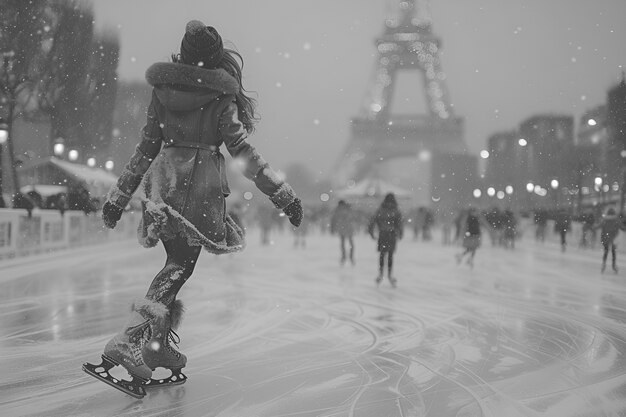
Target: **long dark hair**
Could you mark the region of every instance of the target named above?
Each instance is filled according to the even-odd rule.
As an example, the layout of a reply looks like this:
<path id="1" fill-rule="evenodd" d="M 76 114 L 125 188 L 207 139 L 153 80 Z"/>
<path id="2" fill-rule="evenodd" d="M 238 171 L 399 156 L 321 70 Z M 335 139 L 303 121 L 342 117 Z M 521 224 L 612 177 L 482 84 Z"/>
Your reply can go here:
<path id="1" fill-rule="evenodd" d="M 238 109 L 238 118 L 242 123 L 246 131 L 250 134 L 255 130 L 255 126 L 259 119 L 256 113 L 257 101 L 245 93 L 249 92 L 243 87 L 242 78 L 242 71 L 244 64 L 242 56 L 236 51 L 232 49 L 224 48 L 224 54 L 222 59 L 216 68 L 222 68 L 237 80 L 240 88 L 236 95 L 235 99 Z M 171 58 L 173 62 L 182 63 L 180 54 L 172 54 Z"/>
<path id="2" fill-rule="evenodd" d="M 381 208 L 392 209 L 398 209 L 398 204 L 394 194 L 392 193 L 388 193 L 385 197 L 381 205 Z"/>

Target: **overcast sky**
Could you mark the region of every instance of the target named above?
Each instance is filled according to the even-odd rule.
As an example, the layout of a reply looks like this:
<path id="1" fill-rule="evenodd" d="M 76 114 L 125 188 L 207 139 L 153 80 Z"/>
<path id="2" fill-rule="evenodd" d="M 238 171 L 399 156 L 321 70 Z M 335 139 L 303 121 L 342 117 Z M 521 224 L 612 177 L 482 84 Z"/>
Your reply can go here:
<path id="1" fill-rule="evenodd" d="M 198 0 L 169 1 L 161 0 L 93 0 L 97 26 L 118 26 L 121 39 L 120 77 L 125 80 L 142 79 L 146 68 L 154 62 L 168 60 L 170 53 L 178 51 L 186 22 L 194 18 L 216 27 L 224 39 L 233 43 L 245 59 L 244 87 L 257 93 L 262 120 L 251 140 L 274 167 L 283 168 L 292 161 L 303 162 L 320 174 L 328 174 L 350 137 L 349 119 L 357 114 L 368 87 L 376 56 L 374 39 L 383 33 L 385 13 L 391 0 Z M 434 33 L 442 39 L 442 63 L 451 99 L 457 115 L 466 118 L 465 140 L 473 154 L 483 148 L 489 135 L 497 131 L 515 129 L 523 119 L 540 112 L 579 115 L 586 110 L 604 102 L 607 89 L 619 81 L 626 64 L 626 0 L 430 0 Z M 426 107 L 420 73 L 400 77 L 394 103 L 399 112 L 424 112 Z"/>

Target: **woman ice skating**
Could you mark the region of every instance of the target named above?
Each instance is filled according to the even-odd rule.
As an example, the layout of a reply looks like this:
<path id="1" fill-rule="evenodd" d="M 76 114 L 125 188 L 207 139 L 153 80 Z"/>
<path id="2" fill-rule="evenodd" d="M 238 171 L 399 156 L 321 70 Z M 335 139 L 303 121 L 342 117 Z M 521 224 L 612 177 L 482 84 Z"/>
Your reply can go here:
<path id="1" fill-rule="evenodd" d="M 393 261 L 393 257 L 396 247 L 397 240 L 402 238 L 403 232 L 402 216 L 400 211 L 394 194 L 389 192 L 385 197 L 380 207 L 370 221 L 368 228 L 368 232 L 373 239 L 376 239 L 375 233 L 375 229 L 378 229 L 378 251 L 380 252 L 379 259 L 379 274 L 375 280 L 378 285 L 383 279 L 383 275 L 386 257 L 387 263 L 388 279 L 395 289 L 398 280 L 392 275 Z"/>
<path id="2" fill-rule="evenodd" d="M 615 240 L 620 230 L 626 230 L 626 226 L 624 225 L 623 221 L 616 213 L 615 209 L 609 208 L 598 225 L 593 227 L 601 230 L 601 241 L 603 248 L 603 252 L 601 272 L 604 273 L 609 250 L 611 251 L 612 259 L 612 268 L 615 273 L 619 273 L 616 262 L 616 247 Z"/>
<path id="3" fill-rule="evenodd" d="M 460 264 L 465 256 L 468 255 L 467 264 L 471 267 L 473 267 L 474 258 L 477 250 L 481 243 L 481 227 L 486 221 L 481 219 L 480 215 L 474 207 L 469 208 L 464 221 L 465 228 L 462 243 L 465 252 L 455 255 L 457 264 Z"/>
<path id="4" fill-rule="evenodd" d="M 354 212 L 349 204 L 345 200 L 340 200 L 337 205 L 331 216 L 330 229 L 331 234 L 337 234 L 340 239 L 340 244 L 341 256 L 340 261 L 341 265 L 344 265 L 347 259 L 346 246 L 347 241 L 349 248 L 349 259 L 352 265 L 355 265 L 354 250 L 354 241 L 353 237 L 354 233 L 354 225 L 355 219 Z"/>
<path id="5" fill-rule="evenodd" d="M 146 71 L 146 80 L 154 87 L 141 140 L 115 186 L 110 191 L 102 210 L 105 226 L 113 228 L 141 182 L 145 193 L 142 218 L 138 232 L 140 243 L 146 247 L 153 247 L 161 240 L 167 255 L 165 266 L 154 278 L 145 297 L 134 302 L 126 325 L 106 344 L 100 365 L 85 364 L 83 368 L 89 374 L 138 399 L 145 395 L 145 388 L 156 385 L 184 383 L 186 379 L 181 370 L 186 364 L 186 357 L 169 344 L 181 319 L 183 304 L 175 297 L 192 272 L 202 248 L 213 254 L 222 254 L 243 250 L 244 236 L 242 230 L 225 212 L 225 199 L 229 194 L 224 158 L 219 148 L 223 143 L 232 157 L 244 162 L 246 175 L 273 203 L 286 214 L 293 225 L 298 226 L 302 219 L 301 203 L 290 186 L 279 178 L 255 149 L 246 142 L 246 137 L 255 129 L 255 102 L 245 95 L 241 82 L 243 61 L 237 52 L 224 48 L 221 36 L 214 28 L 195 20 L 187 24 L 180 50 L 171 63 L 156 63 Z M 130 382 L 114 378 L 107 371 L 115 365 L 123 365 L 133 378 Z M 157 381 L 150 378 L 156 367 L 171 369 L 171 377 Z"/>

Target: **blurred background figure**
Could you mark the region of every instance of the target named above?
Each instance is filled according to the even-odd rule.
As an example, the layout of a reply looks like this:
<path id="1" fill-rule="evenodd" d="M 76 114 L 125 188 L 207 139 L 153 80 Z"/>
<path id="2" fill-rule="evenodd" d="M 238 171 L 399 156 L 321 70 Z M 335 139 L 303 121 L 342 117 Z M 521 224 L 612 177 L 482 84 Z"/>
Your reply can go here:
<path id="1" fill-rule="evenodd" d="M 502 226 L 503 228 L 503 246 L 508 249 L 515 249 L 515 242 L 517 235 L 517 219 L 515 215 L 512 210 L 506 209 L 503 214 Z"/>
<path id="2" fill-rule="evenodd" d="M 294 248 L 306 248 L 306 239 L 309 231 L 309 227 L 311 223 L 311 209 L 307 206 L 303 206 L 303 219 L 299 227 L 292 227 L 294 238 Z"/>
<path id="3" fill-rule="evenodd" d="M 349 248 L 349 258 L 352 265 L 355 265 L 354 252 L 354 236 L 356 216 L 354 212 L 349 204 L 343 200 L 340 200 L 337 206 L 334 210 L 331 217 L 330 228 L 331 234 L 340 236 L 340 253 L 341 255 L 340 262 L 343 266 L 347 259 L 346 246 L 347 241 Z"/>
<path id="4" fill-rule="evenodd" d="M 607 211 L 598 225 L 594 226 L 595 229 L 601 229 L 601 242 L 603 246 L 603 251 L 601 271 L 603 273 L 606 268 L 606 263 L 610 249 L 612 256 L 612 269 L 616 274 L 618 271 L 616 260 L 616 247 L 615 240 L 620 230 L 626 230 L 626 226 L 625 226 L 622 218 L 617 215 L 615 209 L 611 207 Z"/>
<path id="5" fill-rule="evenodd" d="M 545 235 L 547 226 L 548 216 L 546 210 L 542 209 L 535 210 L 533 215 L 533 219 L 535 226 L 535 240 L 541 242 L 545 242 Z"/>
<path id="6" fill-rule="evenodd" d="M 393 256 L 396 249 L 396 242 L 403 237 L 403 231 L 402 216 L 396 199 L 394 193 L 389 193 L 385 197 L 381 205 L 369 222 L 368 231 L 372 238 L 376 240 L 375 231 L 378 230 L 378 244 L 377 248 L 379 253 L 379 273 L 376 279 L 377 286 L 383 279 L 383 274 L 386 260 L 388 278 L 393 288 L 397 286 L 397 279 L 392 275 L 393 265 Z"/>
<path id="7" fill-rule="evenodd" d="M 567 234 L 571 228 L 572 216 L 566 209 L 561 209 L 556 212 L 554 222 L 554 232 L 560 235 L 560 243 L 562 252 L 566 251 L 567 243 Z"/>
<path id="8" fill-rule="evenodd" d="M 259 227 L 262 245 L 269 245 L 271 241 L 270 240 L 270 235 L 273 228 L 275 224 L 275 220 L 274 209 L 267 204 L 261 203 L 256 207 L 256 220 Z"/>
<path id="9" fill-rule="evenodd" d="M 455 256 L 457 264 L 460 264 L 465 256 L 468 255 L 467 264 L 473 268 L 475 255 L 477 250 L 481 244 L 481 226 L 490 226 L 482 217 L 476 208 L 470 207 L 467 211 L 461 223 L 464 228 L 462 244 L 464 251 Z"/>

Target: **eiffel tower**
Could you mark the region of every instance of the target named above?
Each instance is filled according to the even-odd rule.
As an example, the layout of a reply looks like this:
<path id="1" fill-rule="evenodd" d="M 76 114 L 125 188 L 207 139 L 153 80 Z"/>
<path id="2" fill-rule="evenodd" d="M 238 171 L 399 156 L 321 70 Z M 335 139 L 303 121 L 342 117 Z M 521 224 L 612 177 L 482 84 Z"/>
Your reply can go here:
<path id="1" fill-rule="evenodd" d="M 351 119 L 351 139 L 337 162 L 333 186 L 341 188 L 351 185 L 366 177 L 385 177 L 383 166 L 393 166 L 393 159 L 411 157 L 415 165 L 422 165 L 421 169 L 415 168 L 412 178 L 397 185 L 412 189 L 417 193 L 417 188 L 426 188 L 426 193 L 435 203 L 451 191 L 459 193 L 464 184 L 456 184 L 461 177 L 467 178 L 471 176 L 476 164 L 475 158 L 467 156 L 463 135 L 463 119 L 455 115 L 449 97 L 439 55 L 441 44 L 440 39 L 433 34 L 428 3 L 424 0 L 395 0 L 387 18 L 383 35 L 376 40 L 378 55 L 369 89 L 358 116 Z M 391 106 L 397 75 L 400 70 L 414 71 L 421 74 L 428 112 L 421 115 L 393 115 Z M 456 196 L 449 197 L 460 203 L 467 198 Z"/>

